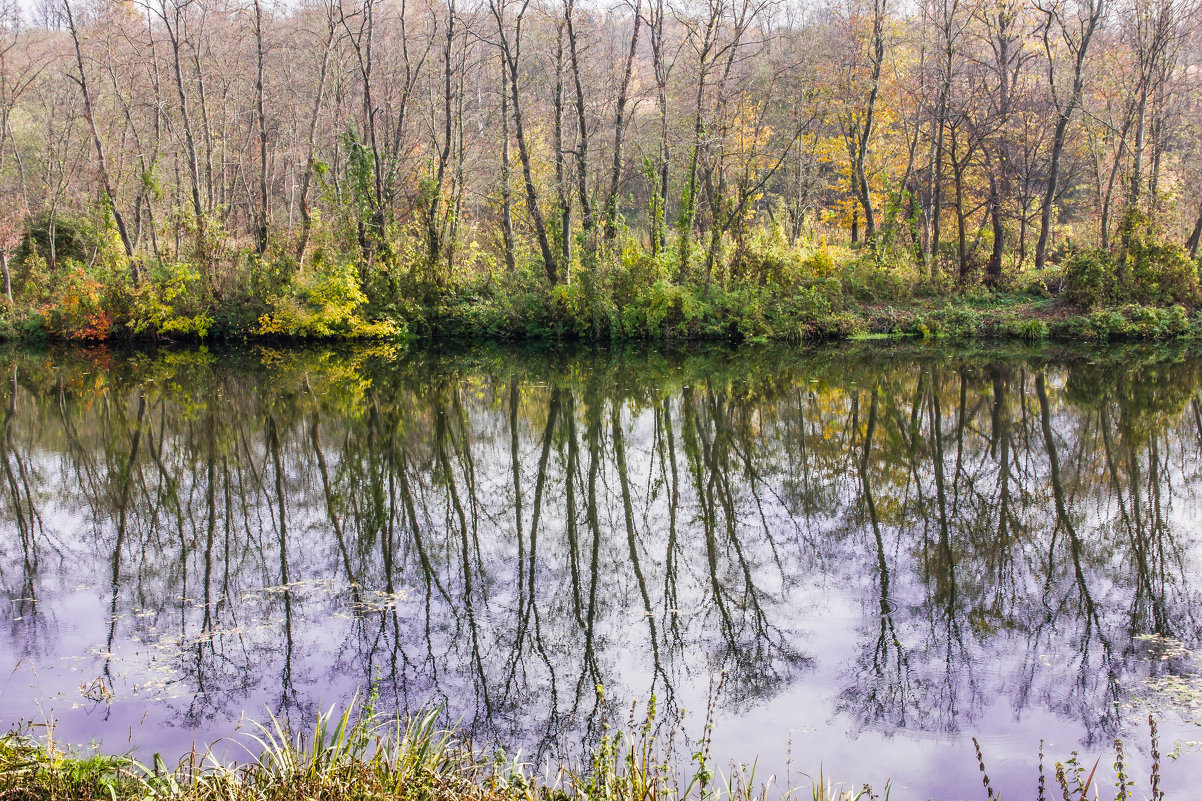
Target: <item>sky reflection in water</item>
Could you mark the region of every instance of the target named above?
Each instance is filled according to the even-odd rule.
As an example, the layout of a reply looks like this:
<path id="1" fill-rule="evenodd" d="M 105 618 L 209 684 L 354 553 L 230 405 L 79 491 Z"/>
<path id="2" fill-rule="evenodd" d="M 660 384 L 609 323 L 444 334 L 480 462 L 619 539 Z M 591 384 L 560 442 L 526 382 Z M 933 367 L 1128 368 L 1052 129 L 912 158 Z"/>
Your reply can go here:
<path id="1" fill-rule="evenodd" d="M 479 349 L 453 353 L 371 349 L 3 352 L 0 500 L 0 722 L 56 718 L 60 738 L 176 754 L 232 733 L 242 716 L 284 715 L 299 726 L 376 680 L 386 711 L 440 703 L 480 741 L 496 740 L 537 760 L 575 755 L 603 724 L 654 692 L 665 714 L 703 709 L 711 676 L 725 670 L 714 750 L 772 771 L 814 771 L 906 788 L 894 797 L 981 797 L 970 736 L 981 737 L 995 785 L 1011 796 L 1032 792 L 1039 738 L 1053 758 L 1106 752 L 1119 735 L 1146 765 L 1146 714 L 1159 713 L 1170 790 L 1202 782 L 1199 661 L 1198 511 L 1202 472 L 1202 358 L 1160 351 L 965 352 L 879 346 L 675 353 Z"/>

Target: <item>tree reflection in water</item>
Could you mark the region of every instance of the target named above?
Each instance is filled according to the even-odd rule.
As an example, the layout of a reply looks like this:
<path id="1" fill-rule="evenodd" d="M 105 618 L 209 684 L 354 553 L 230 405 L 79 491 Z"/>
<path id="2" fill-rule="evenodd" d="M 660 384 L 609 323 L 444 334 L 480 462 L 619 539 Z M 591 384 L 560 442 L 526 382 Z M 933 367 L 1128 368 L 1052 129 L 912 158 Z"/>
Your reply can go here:
<path id="1" fill-rule="evenodd" d="M 808 723 L 830 733 L 989 733 L 986 711 L 1000 697 L 1015 719 L 1031 711 L 1052 714 L 1084 746 L 1105 744 L 1121 733 L 1155 677 L 1190 672 L 1199 632 L 1195 534 L 1202 435 L 1199 359 L 1139 351 L 994 356 L 904 348 L 710 351 L 682 354 L 482 350 L 436 353 L 377 349 L 5 353 L 0 579 L 8 599 L 0 670 L 10 677 L 0 708 L 7 723 L 53 711 L 69 736 L 119 738 L 138 720 L 156 726 L 155 742 L 186 746 L 227 734 L 240 714 L 267 708 L 300 721 L 376 681 L 388 709 L 441 703 L 477 737 L 522 746 L 539 757 L 568 753 L 599 732 L 604 715 L 653 692 L 670 711 L 695 703 L 711 672 L 726 670 L 723 714 L 754 717 L 792 687 L 818 681 L 827 707 L 808 711 Z M 91 703 L 78 688 L 98 678 L 114 693 L 110 703 Z M 831 651 L 849 624 L 833 607 L 853 609 L 854 647 Z"/>

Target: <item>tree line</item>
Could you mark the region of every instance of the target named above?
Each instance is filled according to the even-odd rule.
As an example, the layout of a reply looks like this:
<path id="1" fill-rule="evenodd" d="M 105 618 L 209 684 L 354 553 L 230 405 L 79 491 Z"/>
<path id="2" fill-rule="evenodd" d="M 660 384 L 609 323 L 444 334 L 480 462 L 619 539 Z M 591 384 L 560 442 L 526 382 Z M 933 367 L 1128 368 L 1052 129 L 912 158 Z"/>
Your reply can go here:
<path id="1" fill-rule="evenodd" d="M 1007 275 L 1046 268 L 1079 247 L 1124 252 L 1147 231 L 1196 257 L 1202 230 L 1199 2 L 1189 0 L 837 0 L 813 4 L 774 0 L 627 0 L 606 4 L 559 0 L 107 0 L 46 0 L 31 10 L 11 0 L 0 12 L 0 264 L 6 296 L 40 296 L 69 259 L 77 268 L 70 288 L 112 320 L 114 274 L 131 286 L 124 300 L 134 327 L 204 333 L 215 305 L 257 297 L 265 329 L 312 325 L 304 310 L 322 309 L 344 326 L 364 302 L 380 311 L 417 286 L 423 301 L 464 277 L 523 275 L 549 286 L 593 286 L 605 264 L 684 286 L 765 282 L 764 250 L 852 245 L 893 269 L 907 269 L 925 281 L 1002 283 Z M 1129 260 L 1115 260 L 1120 281 Z"/>

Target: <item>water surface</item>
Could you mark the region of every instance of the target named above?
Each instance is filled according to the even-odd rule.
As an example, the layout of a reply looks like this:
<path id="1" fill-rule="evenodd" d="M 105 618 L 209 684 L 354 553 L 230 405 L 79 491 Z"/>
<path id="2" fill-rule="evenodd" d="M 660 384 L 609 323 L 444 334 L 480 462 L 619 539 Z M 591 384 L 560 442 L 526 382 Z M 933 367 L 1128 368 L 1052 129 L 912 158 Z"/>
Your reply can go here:
<path id="1" fill-rule="evenodd" d="M 631 701 L 655 696 L 662 718 L 681 715 L 694 737 L 711 687 L 718 683 L 714 752 L 724 760 L 759 761 L 759 774 L 818 770 L 878 786 L 892 776 L 896 798 L 982 798 L 970 737 L 980 738 L 995 786 L 1011 797 L 1032 796 L 1039 739 L 1057 759 L 1078 748 L 1090 764 L 1123 736 L 1138 765 L 1147 765 L 1147 713 L 1160 716 L 1169 788 L 1188 793 L 1202 780 L 1200 663 L 1199 494 L 1202 489 L 1202 358 L 1165 350 L 962 351 L 879 344 L 825 348 L 682 352 L 474 349 L 449 353 L 392 348 L 0 352 L 0 724 L 54 719 L 60 739 L 176 754 L 233 733 L 243 716 L 278 715 L 304 727 L 317 711 L 374 684 L 386 711 L 440 704 L 480 742 L 500 742 L 535 762 L 576 756 L 607 722 L 625 721 Z"/>

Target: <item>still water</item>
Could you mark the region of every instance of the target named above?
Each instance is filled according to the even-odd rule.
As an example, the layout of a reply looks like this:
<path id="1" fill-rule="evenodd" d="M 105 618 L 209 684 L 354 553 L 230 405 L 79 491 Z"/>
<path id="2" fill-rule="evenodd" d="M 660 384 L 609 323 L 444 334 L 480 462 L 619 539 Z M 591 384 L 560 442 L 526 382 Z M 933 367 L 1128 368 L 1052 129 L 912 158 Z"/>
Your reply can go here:
<path id="1" fill-rule="evenodd" d="M 759 759 L 758 774 L 813 771 L 879 786 L 892 776 L 895 798 L 983 798 L 971 738 L 980 738 L 994 784 L 1009 798 L 1033 797 L 1040 739 L 1051 759 L 1079 750 L 1088 766 L 1123 736 L 1146 792 L 1147 714 L 1158 715 L 1169 797 L 1189 798 L 1202 782 L 1202 691 L 1199 505 L 1202 483 L 1202 358 L 1166 350 L 962 351 L 879 344 L 825 348 L 686 351 L 310 349 L 0 351 L 0 725 L 54 720 L 61 740 L 176 755 L 234 733 L 243 717 L 283 716 L 299 727 L 373 683 L 386 711 L 440 704 L 480 742 L 498 742 L 535 763 L 578 755 L 606 721 L 625 721 L 631 701 L 656 696 L 662 716 L 681 715 L 694 738 L 716 676 L 714 751 L 721 763 Z"/>

